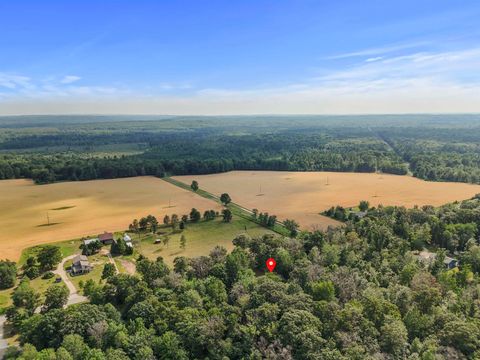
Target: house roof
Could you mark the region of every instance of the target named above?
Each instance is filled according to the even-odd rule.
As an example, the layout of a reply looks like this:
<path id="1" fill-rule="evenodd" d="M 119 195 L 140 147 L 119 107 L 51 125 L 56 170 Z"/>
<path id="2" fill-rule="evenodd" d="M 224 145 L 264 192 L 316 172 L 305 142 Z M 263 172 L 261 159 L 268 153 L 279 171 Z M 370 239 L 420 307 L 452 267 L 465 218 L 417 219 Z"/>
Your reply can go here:
<path id="1" fill-rule="evenodd" d="M 452 261 L 456 262 L 457 260 L 453 258 L 446 256 L 443 262 L 443 263 L 447 265 L 451 263 Z"/>
<path id="2" fill-rule="evenodd" d="M 104 233 L 99 235 L 98 237 L 100 241 L 111 240 L 113 240 L 113 234 L 109 232 L 104 232 Z"/>

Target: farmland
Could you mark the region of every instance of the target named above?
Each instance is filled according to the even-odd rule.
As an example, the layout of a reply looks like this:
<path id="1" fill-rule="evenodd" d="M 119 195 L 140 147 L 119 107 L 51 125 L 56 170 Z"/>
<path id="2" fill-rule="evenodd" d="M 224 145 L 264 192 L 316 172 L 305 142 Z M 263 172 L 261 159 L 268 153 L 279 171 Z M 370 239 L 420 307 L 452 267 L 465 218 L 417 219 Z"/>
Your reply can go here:
<path id="1" fill-rule="evenodd" d="M 9 180 L 0 182 L 0 227 L 4 230 L 1 242 L 2 258 L 18 260 L 22 249 L 40 244 L 98 234 L 104 231 L 125 230 L 133 218 L 144 216 L 150 213 L 161 219 L 166 214 L 187 214 L 193 206 L 200 210 L 214 209 L 219 210 L 221 205 L 153 177 L 138 177 L 136 178 L 60 183 L 39 186 L 28 180 Z"/>
<path id="2" fill-rule="evenodd" d="M 257 208 L 259 211 L 277 215 L 281 220 L 288 218 L 297 220 L 303 228 L 324 227 L 336 223 L 318 214 L 334 205 L 340 205 L 345 207 L 356 206 L 360 200 L 367 200 L 372 205 L 402 205 L 410 208 L 416 205 L 441 205 L 445 203 L 469 198 L 480 192 L 480 186 L 471 184 L 440 182 L 430 182 L 407 176 L 367 173 L 311 172 L 234 171 L 222 174 L 187 176 L 178 176 L 173 178 L 188 184 L 193 180 L 197 180 L 201 188 L 217 195 L 223 192 L 229 193 L 234 202 L 247 208 Z"/>

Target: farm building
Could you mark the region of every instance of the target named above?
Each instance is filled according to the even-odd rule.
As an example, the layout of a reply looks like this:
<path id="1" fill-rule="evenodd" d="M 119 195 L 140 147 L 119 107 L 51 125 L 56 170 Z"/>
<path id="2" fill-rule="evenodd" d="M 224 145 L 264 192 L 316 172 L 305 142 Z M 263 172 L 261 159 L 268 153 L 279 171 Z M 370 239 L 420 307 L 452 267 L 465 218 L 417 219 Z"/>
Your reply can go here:
<path id="1" fill-rule="evenodd" d="M 73 260 L 71 271 L 73 275 L 85 274 L 91 271 L 93 267 L 92 266 L 85 255 L 77 255 Z"/>
<path id="2" fill-rule="evenodd" d="M 92 239 L 87 239 L 83 240 L 83 244 L 86 246 L 93 243 L 98 242 L 99 242 L 99 239 L 97 238 L 90 238 Z"/>
<path id="3" fill-rule="evenodd" d="M 109 232 L 104 232 L 104 233 L 99 235 L 98 238 L 104 245 L 111 244 L 113 243 L 114 239 L 113 233 Z"/>

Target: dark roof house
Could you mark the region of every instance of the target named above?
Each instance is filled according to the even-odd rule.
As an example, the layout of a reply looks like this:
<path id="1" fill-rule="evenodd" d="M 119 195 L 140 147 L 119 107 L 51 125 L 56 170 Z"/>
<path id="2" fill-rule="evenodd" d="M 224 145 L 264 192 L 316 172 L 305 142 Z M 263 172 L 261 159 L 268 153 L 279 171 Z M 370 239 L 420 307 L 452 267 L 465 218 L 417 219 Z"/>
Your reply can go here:
<path id="1" fill-rule="evenodd" d="M 458 266 L 458 261 L 456 259 L 446 256 L 443 262 L 447 269 L 452 269 Z"/>
<path id="2" fill-rule="evenodd" d="M 98 238 L 104 245 L 113 243 L 114 240 L 113 233 L 108 232 L 104 232 L 104 233 L 99 235 Z"/>
<path id="3" fill-rule="evenodd" d="M 87 273 L 91 271 L 93 267 L 92 266 L 89 262 L 87 257 L 84 255 L 77 255 L 73 260 L 72 266 L 71 269 L 73 275 L 82 274 L 83 274 Z"/>

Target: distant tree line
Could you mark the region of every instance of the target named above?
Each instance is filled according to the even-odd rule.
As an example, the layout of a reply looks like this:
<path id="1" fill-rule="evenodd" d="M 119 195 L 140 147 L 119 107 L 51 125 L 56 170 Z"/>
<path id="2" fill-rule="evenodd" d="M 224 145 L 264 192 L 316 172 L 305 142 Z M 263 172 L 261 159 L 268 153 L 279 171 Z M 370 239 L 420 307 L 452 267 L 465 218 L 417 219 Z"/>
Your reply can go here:
<path id="1" fill-rule="evenodd" d="M 140 155 L 96 157 L 88 156 L 88 151 L 68 151 L 48 152 L 36 151 L 30 154 L 6 153 L 0 156 L 0 179 L 31 178 L 40 184 L 62 181 L 76 181 L 96 179 L 106 179 L 150 175 L 155 176 L 215 173 L 233 170 L 349 171 L 362 172 L 373 172 L 377 170 L 390 173 L 405 174 L 407 170 L 401 159 L 381 142 L 363 138 L 352 140 L 347 139 L 339 140 L 326 137 L 324 133 L 310 134 L 290 132 L 261 136 L 252 134 L 243 136 L 208 134 L 198 134 L 199 138 L 192 142 L 191 136 L 175 135 L 163 135 L 157 139 L 149 142 L 147 151 Z M 83 136 L 83 141 L 94 143 L 102 140 L 96 135 L 90 139 L 88 134 Z M 33 138 L 26 136 L 24 140 L 27 144 Z M 33 137 L 41 143 L 42 135 Z M 192 189 L 198 189 L 198 184 L 193 183 Z M 15 144 L 21 144 L 21 138 L 17 138 Z M 12 146 L 6 142 L 3 146 Z"/>
<path id="2" fill-rule="evenodd" d="M 116 178 L 147 175 L 157 176 L 216 173 L 232 170 L 259 170 L 381 172 L 393 174 L 406 174 L 410 168 L 414 176 L 428 180 L 480 183 L 480 129 L 477 116 L 421 116 L 411 115 L 407 117 L 384 116 L 350 117 L 279 117 L 237 118 L 181 118 L 142 122 L 117 122 L 112 118 L 91 118 L 85 123 L 82 118 L 70 119 L 41 118 L 0 120 L 0 150 L 0 179 L 32 178 L 38 183 Z M 138 149 L 144 153 L 119 156 L 125 146 Z"/>

